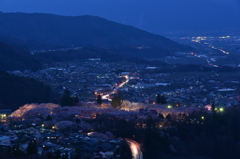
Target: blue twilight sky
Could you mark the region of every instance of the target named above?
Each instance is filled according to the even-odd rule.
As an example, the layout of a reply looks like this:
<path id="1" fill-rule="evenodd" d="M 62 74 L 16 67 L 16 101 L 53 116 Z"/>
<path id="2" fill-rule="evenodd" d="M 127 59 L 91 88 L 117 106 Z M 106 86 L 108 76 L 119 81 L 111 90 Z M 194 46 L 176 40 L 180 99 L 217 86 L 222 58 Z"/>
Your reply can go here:
<path id="1" fill-rule="evenodd" d="M 72 16 L 85 15 L 93 15 L 102 17 L 114 21 L 125 24 L 132 25 L 145 30 L 156 33 L 161 33 L 165 31 L 204 29 L 214 29 L 234 26 L 240 24 L 239 16 L 240 14 L 240 0 L 0 0 L 0 11 L 5 12 L 15 12 L 38 13 L 49 13 Z"/>

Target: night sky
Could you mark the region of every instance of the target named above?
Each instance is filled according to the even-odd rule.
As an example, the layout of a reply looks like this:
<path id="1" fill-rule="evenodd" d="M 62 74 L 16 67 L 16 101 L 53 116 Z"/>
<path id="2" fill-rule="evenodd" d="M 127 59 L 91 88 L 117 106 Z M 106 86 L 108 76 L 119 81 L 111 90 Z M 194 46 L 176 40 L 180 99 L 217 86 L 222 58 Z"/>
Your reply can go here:
<path id="1" fill-rule="evenodd" d="M 0 11 L 5 12 L 15 12 L 38 13 L 50 13 L 69 16 L 88 15 L 93 15 L 102 17 L 114 21 L 125 24 L 132 25 L 145 30 L 156 33 L 161 33 L 165 31 L 183 30 L 206 29 L 224 28 L 225 27 L 234 26 L 240 24 L 239 16 L 240 14 L 240 0 L 0 0 Z"/>

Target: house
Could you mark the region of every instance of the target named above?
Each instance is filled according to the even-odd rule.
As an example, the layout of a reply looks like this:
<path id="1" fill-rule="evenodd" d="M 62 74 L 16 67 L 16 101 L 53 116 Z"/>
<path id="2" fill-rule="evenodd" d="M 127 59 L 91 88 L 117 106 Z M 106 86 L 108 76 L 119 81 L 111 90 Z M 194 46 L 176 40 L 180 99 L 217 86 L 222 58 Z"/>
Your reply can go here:
<path id="1" fill-rule="evenodd" d="M 10 146 L 9 145 L 11 144 L 10 139 L 10 137 L 8 136 L 1 136 L 0 139 L 0 145 Z"/>
<path id="2" fill-rule="evenodd" d="M 116 145 L 114 145 L 108 142 L 104 142 L 100 144 L 97 146 L 100 150 L 101 150 L 105 152 L 108 151 L 115 149 Z"/>
<path id="3" fill-rule="evenodd" d="M 84 145 L 80 147 L 80 151 L 84 154 L 92 153 L 94 150 L 94 148 L 92 146 Z"/>
<path id="4" fill-rule="evenodd" d="M 25 152 L 27 150 L 28 144 L 26 142 L 25 144 L 21 144 L 19 145 L 19 149 L 23 152 Z"/>
<path id="5" fill-rule="evenodd" d="M 33 135 L 33 138 L 38 144 L 42 142 L 42 135 L 40 134 L 35 134 L 37 135 Z"/>
<path id="6" fill-rule="evenodd" d="M 130 75 L 130 72 L 122 72 L 121 71 L 120 76 L 125 76 Z"/>
<path id="7" fill-rule="evenodd" d="M 8 126 L 6 125 L 0 125 L 0 131 L 4 131 L 8 130 Z"/>

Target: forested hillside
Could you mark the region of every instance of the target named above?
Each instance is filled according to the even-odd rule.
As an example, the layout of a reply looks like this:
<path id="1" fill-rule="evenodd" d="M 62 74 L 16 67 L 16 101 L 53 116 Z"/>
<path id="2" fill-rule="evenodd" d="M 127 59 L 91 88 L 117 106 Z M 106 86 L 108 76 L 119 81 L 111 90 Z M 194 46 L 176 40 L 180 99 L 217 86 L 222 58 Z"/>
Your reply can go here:
<path id="1" fill-rule="evenodd" d="M 14 45 L 10 45 L 2 42 L 0 42 L 0 70 L 20 70 L 29 69 L 36 70 L 41 68 L 41 65 L 39 61 L 34 58 L 26 47 Z"/>
<path id="2" fill-rule="evenodd" d="M 26 78 L 8 74 L 8 73 L 1 71 L 0 72 L 0 109 L 10 109 L 14 110 L 27 103 L 36 103 L 53 102 L 54 100 L 54 96 L 52 92 L 50 87 L 43 83 L 35 80 L 33 79 Z"/>

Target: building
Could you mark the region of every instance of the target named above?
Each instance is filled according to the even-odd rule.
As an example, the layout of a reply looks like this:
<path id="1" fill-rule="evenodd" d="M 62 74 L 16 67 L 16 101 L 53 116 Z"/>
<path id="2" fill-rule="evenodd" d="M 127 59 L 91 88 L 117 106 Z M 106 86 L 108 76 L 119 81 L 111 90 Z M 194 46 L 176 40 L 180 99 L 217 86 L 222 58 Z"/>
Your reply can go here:
<path id="1" fill-rule="evenodd" d="M 10 146 L 8 145 L 12 144 L 10 142 L 10 137 L 8 136 L 1 136 L 0 139 L 0 145 Z"/>

